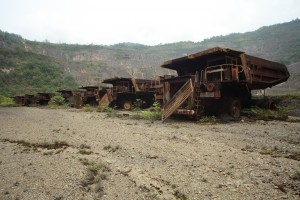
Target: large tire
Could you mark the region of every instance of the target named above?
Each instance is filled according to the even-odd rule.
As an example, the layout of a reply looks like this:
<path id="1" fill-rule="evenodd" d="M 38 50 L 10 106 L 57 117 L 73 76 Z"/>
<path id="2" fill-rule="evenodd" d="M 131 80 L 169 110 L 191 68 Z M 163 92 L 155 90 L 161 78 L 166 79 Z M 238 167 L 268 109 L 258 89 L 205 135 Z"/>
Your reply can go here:
<path id="1" fill-rule="evenodd" d="M 235 119 L 236 119 L 240 118 L 241 114 L 241 104 L 239 99 L 229 99 L 229 103 L 228 108 L 229 115 Z"/>
<path id="2" fill-rule="evenodd" d="M 122 108 L 125 110 L 131 110 L 132 108 L 132 101 L 130 100 L 124 100 L 122 103 Z"/>

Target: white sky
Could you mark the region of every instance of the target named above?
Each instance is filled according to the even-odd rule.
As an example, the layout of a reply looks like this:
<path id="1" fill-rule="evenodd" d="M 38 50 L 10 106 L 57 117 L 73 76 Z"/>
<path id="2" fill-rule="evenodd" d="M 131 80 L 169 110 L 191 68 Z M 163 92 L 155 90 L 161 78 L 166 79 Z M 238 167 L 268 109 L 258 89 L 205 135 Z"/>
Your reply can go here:
<path id="1" fill-rule="evenodd" d="M 131 42 L 152 45 L 184 41 L 192 41 L 197 42 L 213 36 L 224 35 L 235 32 L 242 32 L 253 31 L 261 27 L 289 21 L 300 17 L 300 0 L 0 0 L 0 30 L 18 34 L 27 39 L 40 41 L 47 40 L 51 42 L 86 44 L 103 44 L 108 45 L 125 42 Z"/>

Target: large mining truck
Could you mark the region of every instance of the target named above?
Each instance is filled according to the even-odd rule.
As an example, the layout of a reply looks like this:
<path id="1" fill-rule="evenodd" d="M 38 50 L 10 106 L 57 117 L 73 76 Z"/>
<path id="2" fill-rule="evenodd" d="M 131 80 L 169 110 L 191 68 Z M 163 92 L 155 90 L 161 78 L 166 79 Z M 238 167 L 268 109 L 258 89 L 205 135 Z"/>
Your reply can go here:
<path id="1" fill-rule="evenodd" d="M 260 58 L 248 55 L 243 52 L 225 48 L 217 47 L 172 60 L 164 62 L 161 67 L 177 71 L 178 76 L 164 79 L 163 90 L 163 97 L 164 105 L 162 110 L 163 114 L 163 121 L 173 114 L 193 116 L 197 118 L 207 114 L 214 113 L 217 111 L 223 111 L 228 113 L 234 118 L 239 118 L 241 114 L 241 108 L 250 104 L 251 100 L 251 91 L 258 89 L 265 89 L 286 81 L 289 77 L 289 73 L 285 65 Z"/>
<path id="2" fill-rule="evenodd" d="M 111 106 L 115 106 L 121 108 L 125 110 L 131 110 L 133 107 L 134 102 L 138 99 L 140 99 L 143 103 L 140 107 L 145 108 L 151 107 L 155 100 L 155 92 L 151 89 L 152 83 L 153 85 L 154 80 L 139 79 L 135 79 L 134 77 L 130 78 L 118 77 L 114 77 L 116 78 L 112 78 L 101 81 L 103 82 L 101 83 L 110 84 L 113 86 L 111 90 L 107 93 L 109 97 L 110 105 Z"/>

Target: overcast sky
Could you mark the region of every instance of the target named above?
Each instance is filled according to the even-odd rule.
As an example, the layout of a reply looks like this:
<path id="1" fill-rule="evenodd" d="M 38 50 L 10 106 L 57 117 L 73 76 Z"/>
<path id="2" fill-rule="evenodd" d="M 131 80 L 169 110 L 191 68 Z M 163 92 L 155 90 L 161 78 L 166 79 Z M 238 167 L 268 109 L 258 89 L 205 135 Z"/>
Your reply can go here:
<path id="1" fill-rule="evenodd" d="M 197 42 L 213 36 L 224 35 L 235 32 L 244 32 L 253 31 L 261 27 L 284 22 L 287 22 L 300 17 L 300 0 L 0 0 L 0 30 L 12 33 L 16 33 L 27 39 L 31 40 L 42 41 L 47 40 L 51 42 L 86 44 L 103 44 L 107 45 L 125 42 L 131 42 L 152 45 L 184 41 L 192 41 Z"/>

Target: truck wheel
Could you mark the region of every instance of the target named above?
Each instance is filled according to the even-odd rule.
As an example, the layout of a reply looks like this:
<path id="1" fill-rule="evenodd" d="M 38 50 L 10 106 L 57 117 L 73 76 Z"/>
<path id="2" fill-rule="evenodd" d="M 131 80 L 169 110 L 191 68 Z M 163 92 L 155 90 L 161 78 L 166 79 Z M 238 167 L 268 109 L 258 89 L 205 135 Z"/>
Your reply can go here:
<path id="1" fill-rule="evenodd" d="M 238 119 L 241 115 L 241 104 L 239 99 L 230 99 L 229 102 L 229 115 L 233 117 L 234 119 Z"/>
<path id="2" fill-rule="evenodd" d="M 132 101 L 130 100 L 125 100 L 124 102 L 123 100 L 122 106 L 124 110 L 131 110 L 132 108 Z"/>

